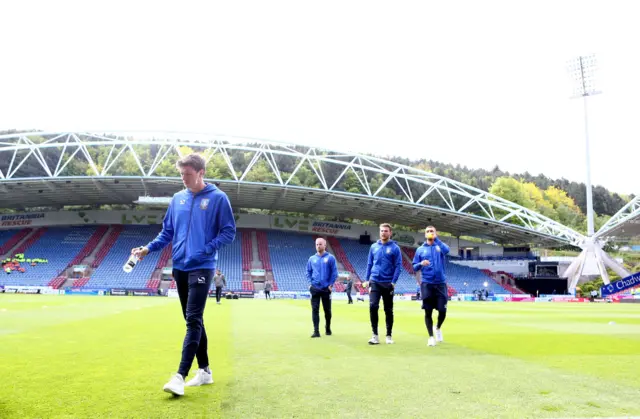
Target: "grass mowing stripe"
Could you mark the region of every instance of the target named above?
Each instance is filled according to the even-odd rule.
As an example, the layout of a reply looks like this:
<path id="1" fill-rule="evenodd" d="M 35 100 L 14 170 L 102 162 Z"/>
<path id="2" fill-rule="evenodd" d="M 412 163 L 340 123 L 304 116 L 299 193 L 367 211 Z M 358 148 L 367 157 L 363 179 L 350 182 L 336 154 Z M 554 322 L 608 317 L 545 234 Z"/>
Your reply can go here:
<path id="1" fill-rule="evenodd" d="M 205 313 L 215 385 L 188 389 L 184 398 L 172 398 L 160 389 L 177 367 L 185 328 L 177 300 L 145 297 L 96 297 L 2 296 L 0 304 L 9 310 L 0 314 L 0 330 L 11 320 L 15 334 L 0 334 L 0 369 L 8 372 L 9 384 L 0 401 L 0 417 L 381 417 L 556 417 L 615 416 L 640 414 L 636 397 L 640 378 L 631 374 L 640 359 L 634 328 L 621 333 L 597 326 L 602 319 L 619 319 L 623 327 L 636 327 L 640 307 L 606 305 L 450 304 L 443 345 L 427 349 L 423 313 L 415 302 L 396 303 L 395 345 L 367 346 L 370 331 L 367 305 L 334 301 L 333 336 L 310 340 L 311 314 L 308 301 L 277 300 L 273 301 L 238 300 L 209 305 Z M 595 328 L 571 334 L 564 329 L 591 322 Z M 41 305 L 51 305 L 59 302 L 55 316 Z M 384 331 L 384 312 L 380 310 L 380 328 Z M 560 324 L 563 330 L 548 330 Z M 15 317 L 18 310 L 26 315 Z"/>
<path id="2" fill-rule="evenodd" d="M 107 298 L 101 299 L 93 297 L 94 306 L 114 304 L 114 314 L 35 329 L 13 336 L 0 336 L 0 370 L 9 371 L 10 383 L 0 399 L 0 417 L 11 417 L 206 417 L 217 414 L 230 375 L 228 362 L 229 334 L 228 309 L 214 312 L 210 306 L 205 312 L 205 322 L 210 331 L 210 356 L 216 382 L 214 385 L 187 389 L 185 398 L 176 399 L 162 391 L 162 386 L 177 369 L 185 328 L 178 301 L 163 299 L 165 303 L 139 310 L 134 308 L 149 301 L 148 297 Z"/>
<path id="3" fill-rule="evenodd" d="M 588 412 L 593 415 L 638 412 L 633 390 L 615 384 L 608 389 L 614 394 L 600 394 L 603 388 L 588 377 L 552 368 L 505 354 L 492 354 L 462 346 L 456 341 L 468 339 L 463 330 L 459 336 L 453 326 L 448 342 L 435 348 L 427 348 L 422 312 L 414 305 L 398 304 L 395 332 L 396 345 L 370 347 L 365 343 L 370 334 L 367 306 L 346 306 L 334 303 L 333 336 L 310 340 L 311 324 L 309 303 L 278 301 L 274 302 L 255 302 L 250 306 L 236 306 L 233 311 L 252 312 L 253 316 L 239 316 L 234 321 L 235 360 L 236 368 L 233 408 L 225 411 L 225 417 L 377 417 L 391 415 L 401 417 L 432 416 L 445 417 L 555 417 L 559 415 L 580 416 Z M 606 408 L 591 406 L 575 398 L 576 393 L 587 399 L 599 399 Z M 482 339 L 472 332 L 469 339 Z M 451 325 L 458 321 L 452 312 Z M 474 323 L 467 329 L 475 332 Z"/>

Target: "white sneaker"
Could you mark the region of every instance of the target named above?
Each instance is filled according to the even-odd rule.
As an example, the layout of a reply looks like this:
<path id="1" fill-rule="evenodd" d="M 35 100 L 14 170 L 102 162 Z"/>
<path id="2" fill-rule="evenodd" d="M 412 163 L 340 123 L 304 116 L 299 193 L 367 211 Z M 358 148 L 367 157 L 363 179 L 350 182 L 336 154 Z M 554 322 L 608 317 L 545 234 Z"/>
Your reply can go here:
<path id="1" fill-rule="evenodd" d="M 169 382 L 164 385 L 163 390 L 166 392 L 171 393 L 175 395 L 180 396 L 184 395 L 184 388 L 185 384 L 184 379 L 180 374 L 176 373 L 169 381 Z"/>
<path id="2" fill-rule="evenodd" d="M 437 342 L 443 342 L 443 337 L 441 329 L 435 328 L 435 338 Z"/>
<path id="3" fill-rule="evenodd" d="M 386 336 L 386 344 L 394 344 L 394 342 L 391 336 Z"/>
<path id="4" fill-rule="evenodd" d="M 372 335 L 372 338 L 367 342 L 371 345 L 375 345 L 379 344 L 379 339 L 378 335 Z"/>
<path id="5" fill-rule="evenodd" d="M 208 373 L 203 369 L 198 369 L 194 378 L 193 378 L 186 383 L 186 386 L 199 386 L 209 384 L 213 384 L 214 381 L 212 377 L 212 373 Z"/>
<path id="6" fill-rule="evenodd" d="M 429 337 L 428 342 L 428 346 L 436 346 L 436 341 L 434 337 Z"/>

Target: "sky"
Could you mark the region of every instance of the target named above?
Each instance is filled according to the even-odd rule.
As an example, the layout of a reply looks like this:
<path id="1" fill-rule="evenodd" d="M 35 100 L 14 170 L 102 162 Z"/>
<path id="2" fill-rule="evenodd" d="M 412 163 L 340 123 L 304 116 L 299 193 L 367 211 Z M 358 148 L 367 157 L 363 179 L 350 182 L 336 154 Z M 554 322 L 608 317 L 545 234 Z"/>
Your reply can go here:
<path id="1" fill-rule="evenodd" d="M 250 1 L 204 2 L 120 1 L 0 2 L 0 52 L 0 129 L 75 130 L 136 130 L 200 132 L 259 138 L 325 147 L 336 150 L 429 159 L 476 168 L 494 168 L 585 181 L 585 133 L 583 99 L 570 99 L 571 86 L 566 63 L 577 55 L 596 54 L 598 61 L 597 86 L 604 93 L 588 98 L 589 130 L 593 183 L 622 194 L 640 193 L 635 167 L 640 148 L 640 127 L 632 122 L 638 117 L 640 86 L 638 77 L 640 26 L 635 22 L 637 6 L 631 1 L 321 1 Z"/>

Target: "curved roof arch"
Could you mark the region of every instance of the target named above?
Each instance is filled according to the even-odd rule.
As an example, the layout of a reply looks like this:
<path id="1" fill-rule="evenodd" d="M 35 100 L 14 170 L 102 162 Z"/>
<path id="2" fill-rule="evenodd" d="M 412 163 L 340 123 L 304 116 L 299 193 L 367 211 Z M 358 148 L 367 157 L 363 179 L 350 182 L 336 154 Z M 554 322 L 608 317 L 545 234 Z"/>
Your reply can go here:
<path id="1" fill-rule="evenodd" d="M 640 196 L 637 196 L 628 203 L 615 214 L 596 232 L 595 237 L 598 238 L 613 240 L 621 239 L 622 240 L 640 236 Z"/>
<path id="2" fill-rule="evenodd" d="M 579 244 L 585 236 L 536 212 L 479 189 L 448 178 L 381 158 L 355 153 L 347 153 L 310 146 L 281 143 L 274 141 L 206 134 L 163 132 L 33 132 L 0 136 L 0 192 L 5 206 L 16 208 L 36 206 L 36 202 L 58 205 L 84 203 L 131 203 L 141 196 L 169 196 L 182 187 L 174 162 L 190 149 L 202 153 L 208 159 L 207 178 L 218 182 L 229 196 L 234 206 L 324 214 L 343 217 L 392 222 L 419 228 L 431 222 L 451 234 L 481 237 L 507 243 Z"/>

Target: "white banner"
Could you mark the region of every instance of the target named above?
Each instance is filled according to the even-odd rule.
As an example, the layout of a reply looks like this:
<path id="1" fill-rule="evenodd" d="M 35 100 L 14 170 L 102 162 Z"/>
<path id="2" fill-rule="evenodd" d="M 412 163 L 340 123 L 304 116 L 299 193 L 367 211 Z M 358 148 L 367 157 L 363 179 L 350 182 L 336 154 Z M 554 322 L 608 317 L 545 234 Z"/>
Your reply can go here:
<path id="1" fill-rule="evenodd" d="M 4 288 L 6 293 L 16 293 L 35 294 L 39 292 L 43 294 L 54 294 L 59 293 L 58 290 L 53 290 L 51 287 L 45 286 L 23 286 L 5 285 Z M 54 291 L 56 292 L 50 292 Z"/>

